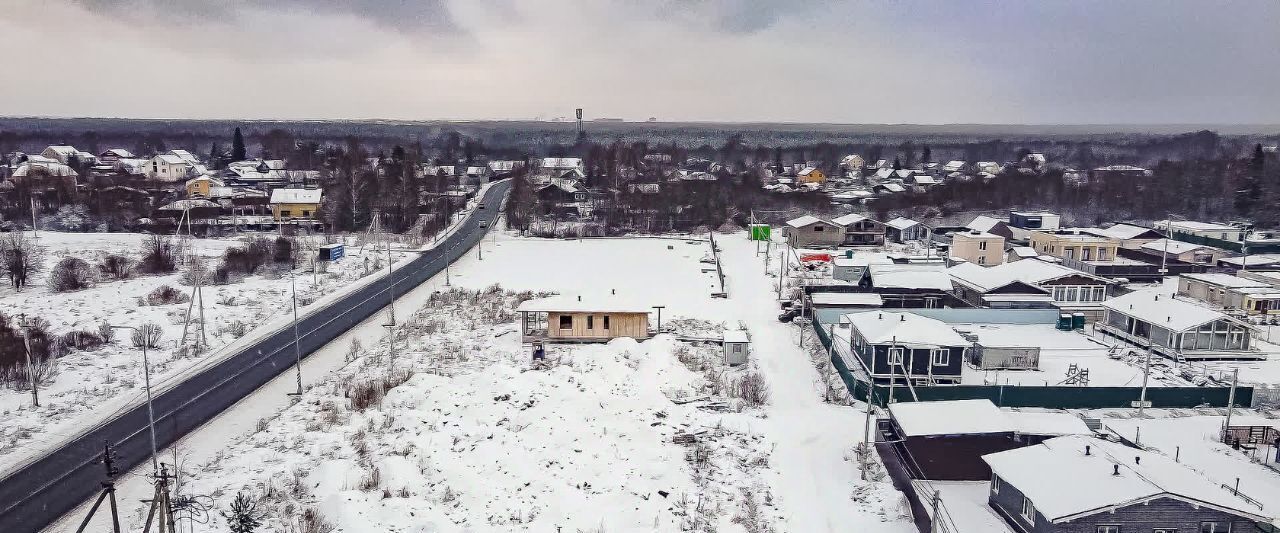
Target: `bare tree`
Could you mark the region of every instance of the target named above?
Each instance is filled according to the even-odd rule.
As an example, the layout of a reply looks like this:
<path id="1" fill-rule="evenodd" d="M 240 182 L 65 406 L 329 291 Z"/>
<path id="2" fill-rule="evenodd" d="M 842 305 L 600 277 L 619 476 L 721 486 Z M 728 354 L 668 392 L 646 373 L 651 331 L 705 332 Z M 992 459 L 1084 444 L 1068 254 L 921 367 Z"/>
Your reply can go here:
<path id="1" fill-rule="evenodd" d="M 44 249 L 24 232 L 13 231 L 0 239 L 0 273 L 8 277 L 15 290 L 21 290 L 27 283 L 30 276 L 39 272 L 43 267 Z"/>
<path id="2" fill-rule="evenodd" d="M 139 326 L 133 331 L 131 340 L 134 346 L 140 348 L 144 346 L 151 348 L 157 348 L 163 336 L 163 330 L 159 325 L 152 323 L 147 323 Z"/>

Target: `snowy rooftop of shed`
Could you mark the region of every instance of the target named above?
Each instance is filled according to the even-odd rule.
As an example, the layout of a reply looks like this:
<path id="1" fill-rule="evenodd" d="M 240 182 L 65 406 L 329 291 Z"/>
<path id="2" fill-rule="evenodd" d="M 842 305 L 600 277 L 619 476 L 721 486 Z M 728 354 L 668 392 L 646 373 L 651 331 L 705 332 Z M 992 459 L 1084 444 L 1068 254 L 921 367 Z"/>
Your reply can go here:
<path id="1" fill-rule="evenodd" d="M 842 226 L 846 226 L 868 219 L 866 216 L 856 213 L 850 213 L 834 219 L 831 222 Z"/>
<path id="2" fill-rule="evenodd" d="M 726 330 L 723 334 L 723 342 L 728 343 L 748 343 L 749 339 L 746 330 Z"/>
<path id="3" fill-rule="evenodd" d="M 810 300 L 813 305 L 838 306 L 874 306 L 878 307 L 883 305 L 883 299 L 878 293 L 853 293 L 831 292 L 817 292 L 810 295 Z"/>
<path id="4" fill-rule="evenodd" d="M 877 288 L 920 289 L 926 289 L 947 291 L 952 289 L 951 278 L 940 264 L 909 264 L 905 265 L 893 264 L 873 264 L 868 267 L 873 286 Z"/>
<path id="5" fill-rule="evenodd" d="M 906 436 L 962 435 L 967 434 L 1005 433 L 1015 431 L 1013 423 L 991 401 L 983 399 L 922 402 L 903 402 L 891 404 L 888 411 Z"/>
<path id="6" fill-rule="evenodd" d="M 797 228 L 808 226 L 817 223 L 822 222 L 822 220 L 811 215 L 805 215 L 800 217 L 786 221 L 786 225 Z"/>
<path id="7" fill-rule="evenodd" d="M 899 230 L 906 229 L 919 224 L 919 222 L 902 217 L 897 217 L 885 223 L 889 226 Z"/>
<path id="8" fill-rule="evenodd" d="M 944 322 L 912 313 L 904 313 L 880 311 L 869 311 L 848 314 L 844 317 L 870 344 L 886 344 L 893 343 L 904 346 L 967 346 L 971 344 Z"/>
<path id="9" fill-rule="evenodd" d="M 1214 507 L 1256 520 L 1268 520 L 1257 508 L 1193 470 L 1162 454 L 1137 449 L 1092 437 L 1073 435 L 1050 439 L 1038 445 L 985 455 L 984 459 L 1001 479 L 1024 494 L 1049 521 L 1059 522 L 1110 510 L 1120 506 L 1138 504 L 1164 496 Z"/>
<path id="10" fill-rule="evenodd" d="M 1144 250 L 1158 254 L 1168 253 L 1176 255 L 1202 249 L 1211 249 L 1212 247 L 1175 240 L 1169 239 L 1160 239 L 1145 243 L 1140 247 Z"/>

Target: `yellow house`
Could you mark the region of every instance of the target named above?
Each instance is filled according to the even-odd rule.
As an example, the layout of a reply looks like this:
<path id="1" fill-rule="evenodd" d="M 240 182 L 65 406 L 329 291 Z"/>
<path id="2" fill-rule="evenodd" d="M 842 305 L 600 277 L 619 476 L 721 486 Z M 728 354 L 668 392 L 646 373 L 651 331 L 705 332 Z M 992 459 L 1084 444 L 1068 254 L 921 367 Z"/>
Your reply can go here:
<path id="1" fill-rule="evenodd" d="M 272 190 L 269 202 L 274 219 L 278 221 L 294 219 L 315 219 L 322 196 L 322 191 L 318 189 L 286 188 Z"/>
<path id="2" fill-rule="evenodd" d="M 1037 253 L 1069 260 L 1092 261 L 1111 261 L 1115 259 L 1118 246 L 1118 242 L 1110 238 L 1087 234 L 1076 231 L 1059 230 L 1055 231 L 1033 231 L 1030 236 L 1030 245 Z"/>
<path id="3" fill-rule="evenodd" d="M 820 184 L 825 182 L 827 178 L 822 171 L 813 167 L 806 167 L 797 174 L 797 183 L 816 183 Z"/>
<path id="4" fill-rule="evenodd" d="M 613 294 L 584 300 L 581 296 L 560 295 L 525 301 L 516 308 L 521 315 L 522 342 L 606 342 L 612 338 L 628 337 L 640 340 L 649 338 L 649 314 L 651 309 L 643 304 L 623 299 Z"/>
<path id="5" fill-rule="evenodd" d="M 1005 241 L 1004 237 L 976 230 L 966 232 L 952 234 L 952 241 L 948 256 L 984 266 L 992 266 L 1002 264 L 1005 258 L 1004 249 Z"/>
<path id="6" fill-rule="evenodd" d="M 211 194 L 211 188 L 224 186 L 223 182 L 217 179 L 207 176 L 203 176 L 186 181 L 186 193 L 188 197 L 196 197 L 209 198 Z"/>

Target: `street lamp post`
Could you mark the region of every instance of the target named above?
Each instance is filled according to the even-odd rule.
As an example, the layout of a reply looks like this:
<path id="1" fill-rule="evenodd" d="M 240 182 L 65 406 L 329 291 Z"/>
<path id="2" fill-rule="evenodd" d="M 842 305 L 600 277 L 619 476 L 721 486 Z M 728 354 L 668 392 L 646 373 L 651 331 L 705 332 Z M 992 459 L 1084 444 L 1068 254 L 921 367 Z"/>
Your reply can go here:
<path id="1" fill-rule="evenodd" d="M 126 329 L 131 330 L 140 334 L 142 340 L 141 345 L 143 358 L 144 374 L 144 381 L 146 392 L 150 439 L 152 455 L 153 471 L 159 473 L 159 468 L 155 430 L 155 420 L 153 406 L 153 400 L 151 388 L 147 348 L 150 340 L 150 333 L 149 329 L 144 331 L 132 326 L 124 326 L 108 325 L 113 329 Z"/>
<path id="2" fill-rule="evenodd" d="M 299 327 L 298 322 L 298 311 L 296 289 L 296 268 L 291 273 L 292 304 L 293 318 L 293 330 L 295 338 L 294 348 L 295 354 L 295 362 L 297 389 L 296 393 L 300 399 L 303 392 L 301 368 L 300 343 Z"/>

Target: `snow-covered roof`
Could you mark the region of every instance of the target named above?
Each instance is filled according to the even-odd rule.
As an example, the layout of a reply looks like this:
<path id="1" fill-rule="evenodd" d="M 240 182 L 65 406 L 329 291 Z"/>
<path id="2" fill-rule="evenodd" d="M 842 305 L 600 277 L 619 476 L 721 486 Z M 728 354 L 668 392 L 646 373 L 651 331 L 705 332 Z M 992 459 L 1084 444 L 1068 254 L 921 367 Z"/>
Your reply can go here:
<path id="1" fill-rule="evenodd" d="M 812 305 L 819 306 L 873 306 L 878 307 L 884 304 L 881 295 L 874 293 L 854 293 L 832 292 L 818 292 L 810 295 L 810 301 Z"/>
<path id="2" fill-rule="evenodd" d="M 1227 315 L 1197 304 L 1178 299 L 1161 289 L 1149 289 L 1131 293 L 1104 301 L 1102 305 L 1106 308 L 1176 332 L 1186 330 L 1207 323 L 1222 319 L 1228 319 Z"/>
<path id="3" fill-rule="evenodd" d="M 887 226 L 902 230 L 907 229 L 916 225 L 920 224 L 919 222 L 902 217 L 897 217 L 885 223 Z"/>
<path id="4" fill-rule="evenodd" d="M 562 294 L 547 297 L 528 300 L 522 303 L 517 307 L 517 311 L 528 312 L 603 312 L 626 313 L 648 313 L 652 308 L 650 303 L 641 301 L 635 298 L 613 294 L 597 295 Z"/>
<path id="5" fill-rule="evenodd" d="M 541 168 L 546 169 L 575 169 L 583 167 L 582 159 L 573 157 L 548 157 L 542 159 L 540 163 Z"/>
<path id="6" fill-rule="evenodd" d="M 961 238 L 982 239 L 1002 239 L 1004 237 L 983 231 L 972 230 L 967 232 L 958 232 L 951 235 L 953 239 Z"/>
<path id="7" fill-rule="evenodd" d="M 1196 231 L 1240 231 L 1241 228 L 1224 224 L 1200 222 L 1196 221 L 1173 221 L 1171 224 L 1169 220 L 1162 220 L 1155 223 L 1156 227 L 1172 227 L 1173 230 Z"/>
<path id="8" fill-rule="evenodd" d="M 1145 168 L 1124 164 L 1118 164 L 1116 165 L 1112 165 L 1095 168 L 1095 171 L 1109 172 L 1130 171 L 1128 172 L 1141 171 L 1146 171 Z"/>
<path id="9" fill-rule="evenodd" d="M 1183 500 L 1198 505 L 1208 506 L 1260 521 L 1269 520 L 1243 499 L 1192 469 L 1160 453 L 1143 450 L 1089 436 L 1071 435 L 1046 440 L 1040 444 L 982 456 L 1001 480 L 1023 493 L 1048 520 L 1056 523 L 1164 497 Z"/>
<path id="10" fill-rule="evenodd" d="M 833 263 L 837 266 L 846 267 L 866 266 L 872 264 L 892 264 L 895 262 L 885 252 L 861 251 L 855 251 L 852 257 L 848 257 L 840 256 L 833 259 Z"/>
<path id="11" fill-rule="evenodd" d="M 1006 222 L 986 215 L 979 215 L 973 219 L 970 223 L 966 225 L 966 228 L 980 230 L 978 231 L 988 232 L 1001 223 Z"/>
<path id="12" fill-rule="evenodd" d="M 950 277 L 940 264 L 873 264 L 868 267 L 868 271 L 871 278 L 872 285 L 879 289 L 889 288 L 910 289 L 928 289 L 945 291 L 953 289 Z"/>
<path id="13" fill-rule="evenodd" d="M 522 164 L 522 162 L 513 160 L 495 160 L 488 163 L 490 169 L 495 172 L 509 172 L 514 170 L 518 164 Z"/>
<path id="14" fill-rule="evenodd" d="M 869 218 L 865 216 L 857 213 L 851 213 L 832 219 L 832 222 L 841 226 L 847 226 Z"/>
<path id="15" fill-rule="evenodd" d="M 961 263 L 947 270 L 948 274 L 956 280 L 983 292 L 989 291 L 1018 281 L 1034 285 L 1072 275 L 1082 276 L 1106 282 L 1106 280 L 1068 267 L 1035 259 L 1026 259 L 989 267 L 984 267 L 968 263 Z"/>
<path id="16" fill-rule="evenodd" d="M 917 185 L 937 184 L 937 182 L 933 176 L 927 175 L 914 175 L 912 178 Z"/>
<path id="17" fill-rule="evenodd" d="M 722 340 L 726 343 L 748 343 L 749 339 L 746 330 L 727 330 L 723 332 Z"/>
<path id="18" fill-rule="evenodd" d="M 1270 287 L 1268 283 L 1256 280 L 1244 278 L 1233 275 L 1222 273 L 1189 273 L 1181 275 L 1181 277 L 1228 288 Z"/>
<path id="19" fill-rule="evenodd" d="M 272 190 L 269 202 L 273 204 L 284 203 L 308 204 L 315 203 L 319 203 L 322 197 L 322 191 L 318 189 L 281 188 Z"/>
<path id="20" fill-rule="evenodd" d="M 938 320 L 907 312 L 868 311 L 843 315 L 844 319 L 854 327 L 869 344 L 886 344 L 895 343 L 901 346 L 921 346 L 925 347 L 946 346 L 967 346 L 971 344 L 947 324 Z"/>
<path id="21" fill-rule="evenodd" d="M 881 168 L 875 172 L 875 177 L 881 180 L 887 179 L 893 176 L 894 170 L 887 168 Z"/>
<path id="22" fill-rule="evenodd" d="M 1121 223 L 1105 228 L 1081 228 L 1078 230 L 1094 234 L 1120 240 L 1134 239 L 1146 233 L 1156 231 L 1152 229 L 1134 225 Z"/>
<path id="23" fill-rule="evenodd" d="M 103 151 L 100 156 L 112 156 L 120 158 L 133 158 L 134 156 L 131 152 L 125 149 L 121 148 L 114 148 Z"/>
<path id="24" fill-rule="evenodd" d="M 21 164 L 13 171 L 11 177 L 26 177 L 37 171 L 42 171 L 49 176 L 59 177 L 78 176 L 77 172 L 69 166 L 56 161 L 48 162 L 44 162 L 40 161 L 34 162 L 30 160 Z"/>
<path id="25" fill-rule="evenodd" d="M 786 221 L 786 225 L 797 228 L 805 227 L 817 223 L 823 222 L 822 220 L 811 215 L 805 215 L 800 217 Z"/>
<path id="26" fill-rule="evenodd" d="M 1029 246 L 1014 246 L 1010 251 L 1015 255 L 1022 258 L 1033 258 L 1038 256 L 1038 252 L 1035 251 L 1035 249 Z"/>
<path id="27" fill-rule="evenodd" d="M 806 167 L 796 174 L 799 176 L 808 176 L 818 170 L 813 167 Z"/>
<path id="28" fill-rule="evenodd" d="M 1160 239 L 1142 244 L 1141 249 L 1158 254 L 1170 253 L 1168 254 L 1178 255 L 1202 249 L 1211 249 L 1212 247 L 1204 245 L 1196 244 L 1170 239 Z"/>
<path id="29" fill-rule="evenodd" d="M 966 164 L 966 162 L 962 160 L 951 160 L 946 163 L 943 167 L 944 171 L 950 172 L 954 172 L 963 169 Z"/>
<path id="30" fill-rule="evenodd" d="M 1005 411 L 1003 413 L 1012 423 L 1015 431 L 1020 434 L 1061 436 L 1066 435 L 1089 435 L 1093 433 L 1079 416 L 1065 412 L 1006 411 Z"/>
<path id="31" fill-rule="evenodd" d="M 902 184 L 894 182 L 886 182 L 879 185 L 892 192 L 904 192 L 906 189 Z"/>
<path id="32" fill-rule="evenodd" d="M 984 434 L 993 433 L 1009 433 L 1014 431 L 1014 425 L 990 400 L 982 399 L 921 402 L 902 402 L 890 404 L 889 409 L 891 416 L 906 437 L 920 436 Z M 862 313 L 866 315 L 873 315 L 877 313 Z"/>
<path id="33" fill-rule="evenodd" d="M 1248 267 L 1265 265 L 1280 264 L 1280 254 L 1251 254 L 1248 256 L 1243 256 L 1228 258 L 1223 258 L 1218 261 L 1237 266 L 1242 266 L 1247 262 Z"/>

